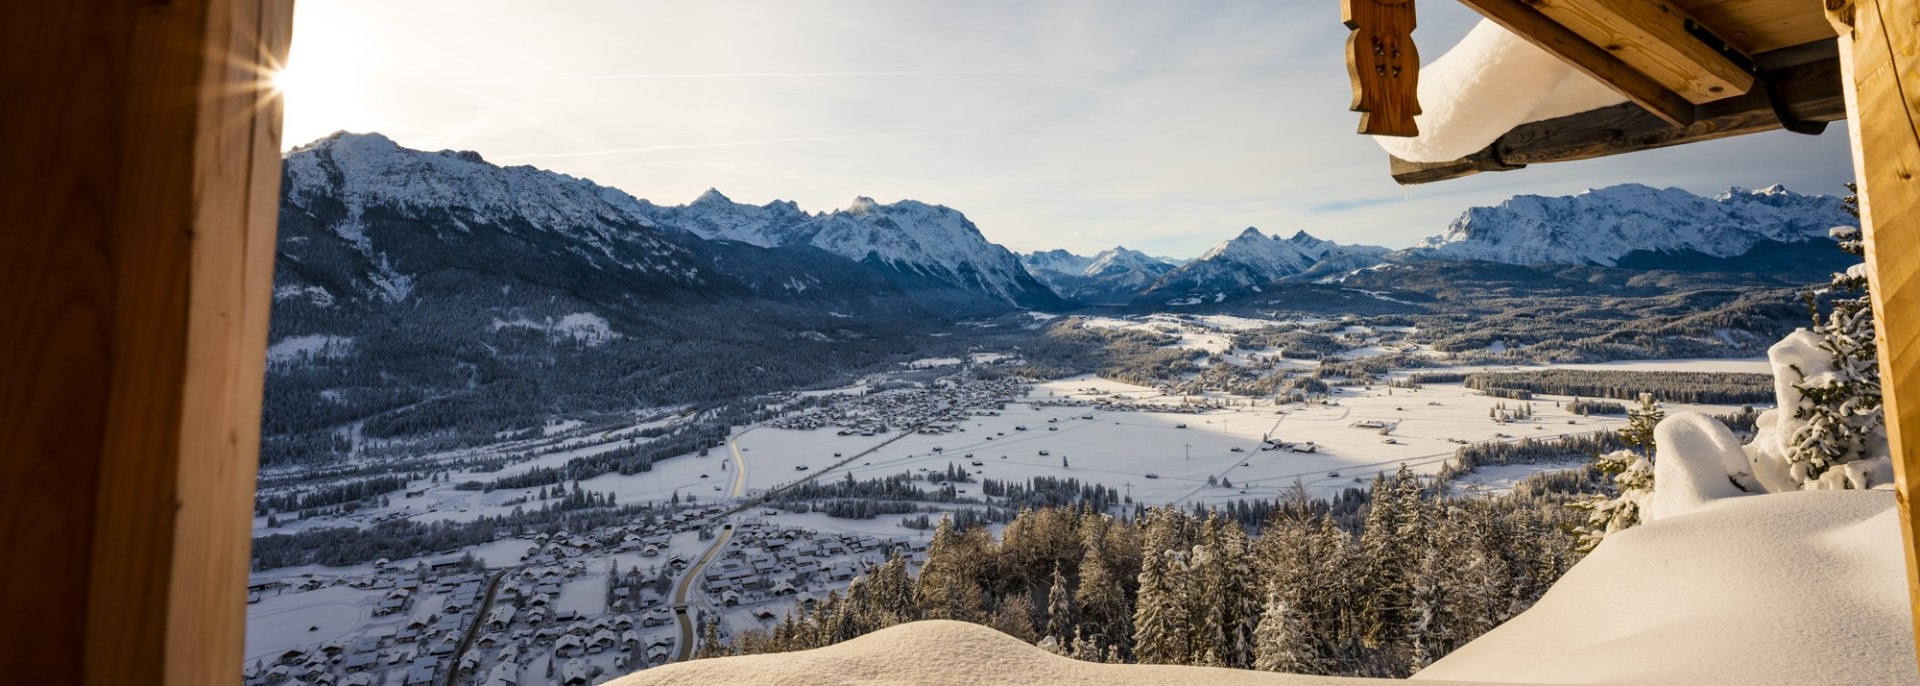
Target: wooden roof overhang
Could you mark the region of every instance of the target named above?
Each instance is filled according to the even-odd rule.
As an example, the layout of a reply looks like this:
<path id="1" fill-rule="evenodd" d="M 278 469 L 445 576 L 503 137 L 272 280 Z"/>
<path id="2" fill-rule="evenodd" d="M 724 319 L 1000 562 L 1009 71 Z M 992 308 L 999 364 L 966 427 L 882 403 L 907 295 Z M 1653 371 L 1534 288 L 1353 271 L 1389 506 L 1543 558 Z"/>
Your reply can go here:
<path id="1" fill-rule="evenodd" d="M 1463 4 L 1621 94 L 1626 104 L 1518 126 L 1477 153 L 1456 160 L 1437 162 L 1390 161 L 1391 175 L 1402 184 L 1428 183 L 1484 172 L 1516 169 L 1531 164 L 1583 159 L 1784 128 L 1818 134 L 1824 123 L 1846 118 L 1835 32 L 1820 0 L 1460 0 Z M 1401 126 L 1377 121 L 1387 112 L 1419 112 L 1417 103 L 1401 105 L 1388 102 L 1363 120 L 1363 132 L 1411 136 L 1411 114 Z M 1398 29 L 1355 25 L 1354 16 L 1368 13 L 1348 9 L 1348 24 L 1357 34 Z M 1355 68 L 1356 108 L 1362 107 L 1363 73 Z M 1381 0 L 1347 0 L 1347 4 L 1364 7 Z M 1392 98 L 1375 96 L 1365 106 Z"/>

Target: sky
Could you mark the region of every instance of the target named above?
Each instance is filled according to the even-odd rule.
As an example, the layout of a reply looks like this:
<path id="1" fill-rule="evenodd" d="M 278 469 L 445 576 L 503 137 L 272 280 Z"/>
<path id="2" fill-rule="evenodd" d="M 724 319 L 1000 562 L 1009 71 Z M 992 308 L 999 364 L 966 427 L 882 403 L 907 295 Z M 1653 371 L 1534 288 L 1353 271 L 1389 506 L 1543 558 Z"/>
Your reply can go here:
<path id="1" fill-rule="evenodd" d="M 1800 192 L 1838 193 L 1851 172 L 1843 126 L 1816 138 L 1776 132 L 1590 161 L 1555 164 L 1413 187 L 1394 184 L 1379 146 L 1355 132 L 1337 3 L 1330 0 L 537 0 L 304 0 L 298 3 L 287 75 L 286 146 L 292 148 L 336 131 L 379 132 L 410 148 L 474 150 L 496 164 L 529 165 L 583 177 L 659 203 L 682 205 L 711 187 L 740 202 L 794 201 L 809 212 L 842 208 L 857 196 L 944 204 L 966 213 L 988 238 L 1017 251 L 1063 248 L 1087 255 L 1117 244 L 1163 256 L 1190 257 L 1250 226 L 1285 236 L 1299 230 L 1336 241 L 1403 247 L 1440 232 L 1465 209 L 1525 193 L 1560 195 L 1627 182 L 1710 193 L 1780 183 Z M 1429 62 L 1464 35 L 1478 17 L 1455 2 L 1422 1 L 1416 41 Z"/>

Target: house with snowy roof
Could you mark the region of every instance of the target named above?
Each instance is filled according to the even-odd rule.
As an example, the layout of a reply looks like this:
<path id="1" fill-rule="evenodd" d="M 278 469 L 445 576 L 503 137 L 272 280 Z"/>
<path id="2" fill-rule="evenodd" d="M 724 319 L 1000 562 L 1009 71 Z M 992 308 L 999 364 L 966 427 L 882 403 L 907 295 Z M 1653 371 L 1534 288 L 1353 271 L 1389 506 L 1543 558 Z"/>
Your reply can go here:
<path id="1" fill-rule="evenodd" d="M 510 662 L 504 662 L 493 667 L 489 672 L 482 686 L 518 686 L 518 666 Z"/>

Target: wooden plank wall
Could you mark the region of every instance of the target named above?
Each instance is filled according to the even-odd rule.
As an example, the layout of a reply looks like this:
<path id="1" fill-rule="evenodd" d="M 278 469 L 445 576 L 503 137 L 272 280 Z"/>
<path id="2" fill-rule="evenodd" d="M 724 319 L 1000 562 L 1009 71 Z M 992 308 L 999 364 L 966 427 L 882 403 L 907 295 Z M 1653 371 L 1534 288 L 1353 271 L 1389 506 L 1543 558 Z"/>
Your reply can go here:
<path id="1" fill-rule="evenodd" d="M 237 680 L 243 646 L 245 581 L 279 178 L 279 98 L 265 87 L 263 65 L 284 62 L 291 31 L 291 0 L 66 0 L 0 3 L 0 79 L 16 97 L 1 111 L 0 208 L 8 249 L 0 253 L 0 412 L 0 593 L 0 684 L 225 684 Z"/>
<path id="2" fill-rule="evenodd" d="M 1873 304 L 1875 312 L 1889 438 L 1894 458 L 1910 595 L 1917 627 L 1920 623 L 1920 527 L 1913 501 L 1916 487 L 1920 487 L 1920 180 L 1920 75 L 1920 4 L 1907 0 L 1828 0 L 1829 11 L 1842 35 L 1843 70 L 1849 73 L 1847 97 L 1857 179 L 1860 187 Z"/>

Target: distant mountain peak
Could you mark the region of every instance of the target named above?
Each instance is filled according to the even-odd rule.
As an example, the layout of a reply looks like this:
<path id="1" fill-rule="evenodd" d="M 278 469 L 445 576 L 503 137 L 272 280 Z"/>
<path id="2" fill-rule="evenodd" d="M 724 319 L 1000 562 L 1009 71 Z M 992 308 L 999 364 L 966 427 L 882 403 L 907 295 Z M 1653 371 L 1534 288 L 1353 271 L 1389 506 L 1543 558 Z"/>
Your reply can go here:
<path id="1" fill-rule="evenodd" d="M 850 204 L 845 211 L 849 213 L 859 214 L 872 212 L 881 206 L 872 197 L 864 196 L 857 196 Z"/>
<path id="2" fill-rule="evenodd" d="M 696 205 L 731 204 L 733 201 L 715 188 L 710 187 L 696 198 L 691 204 Z"/>

